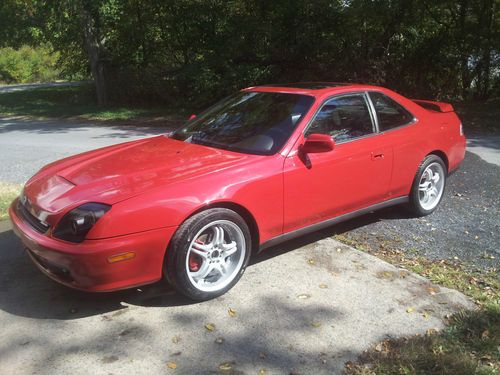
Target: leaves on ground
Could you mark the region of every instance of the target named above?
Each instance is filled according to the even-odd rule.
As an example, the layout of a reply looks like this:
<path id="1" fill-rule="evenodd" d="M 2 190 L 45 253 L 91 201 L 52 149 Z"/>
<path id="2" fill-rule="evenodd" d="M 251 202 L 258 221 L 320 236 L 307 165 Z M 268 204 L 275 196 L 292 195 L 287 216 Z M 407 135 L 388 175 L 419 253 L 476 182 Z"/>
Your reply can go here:
<path id="1" fill-rule="evenodd" d="M 231 308 L 229 308 L 228 311 L 228 315 L 231 317 L 235 317 L 237 315 L 236 310 L 235 310 Z"/>
<path id="2" fill-rule="evenodd" d="M 224 362 L 219 365 L 219 370 L 224 371 L 230 371 L 232 368 L 232 362 Z"/>
<path id="3" fill-rule="evenodd" d="M 210 332 L 213 332 L 215 329 L 215 324 L 211 323 L 206 323 L 205 325 L 205 329 Z"/>
<path id="4" fill-rule="evenodd" d="M 167 363 L 167 367 L 171 369 L 176 369 L 178 367 L 176 363 L 171 361 Z"/>
<path id="5" fill-rule="evenodd" d="M 176 344 L 180 342 L 181 339 L 179 335 L 174 335 L 176 336 L 173 336 L 171 340 L 172 342 L 172 343 Z"/>
<path id="6" fill-rule="evenodd" d="M 307 299 L 311 297 L 309 294 L 300 294 L 296 296 L 298 297 L 296 298 L 301 299 Z"/>

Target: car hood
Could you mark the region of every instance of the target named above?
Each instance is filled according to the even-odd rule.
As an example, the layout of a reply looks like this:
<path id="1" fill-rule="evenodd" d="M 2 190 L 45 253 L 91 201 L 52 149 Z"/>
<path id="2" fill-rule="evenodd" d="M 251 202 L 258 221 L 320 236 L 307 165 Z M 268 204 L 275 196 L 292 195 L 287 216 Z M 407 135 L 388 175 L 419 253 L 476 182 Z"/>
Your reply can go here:
<path id="1" fill-rule="evenodd" d="M 162 135 L 137 141 L 129 142 L 92 151 L 55 162 L 45 167 L 26 183 L 23 193 L 33 206 L 50 213 L 57 212 L 67 207 L 90 201 L 113 204 L 143 193 L 155 188 L 181 180 L 192 179 L 250 161 L 256 155 L 247 155 L 174 140 Z"/>

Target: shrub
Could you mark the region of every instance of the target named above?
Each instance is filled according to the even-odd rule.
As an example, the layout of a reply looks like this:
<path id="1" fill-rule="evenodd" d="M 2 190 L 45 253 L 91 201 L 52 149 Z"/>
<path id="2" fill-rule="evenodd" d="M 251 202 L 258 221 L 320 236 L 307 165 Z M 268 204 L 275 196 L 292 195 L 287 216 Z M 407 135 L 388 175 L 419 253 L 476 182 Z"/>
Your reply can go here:
<path id="1" fill-rule="evenodd" d="M 0 82 L 9 84 L 14 83 L 47 82 L 60 78 L 61 73 L 57 66 L 58 54 L 53 52 L 47 46 L 42 46 L 34 48 L 29 46 L 22 46 L 21 48 L 15 49 L 8 47 L 0 49 Z"/>

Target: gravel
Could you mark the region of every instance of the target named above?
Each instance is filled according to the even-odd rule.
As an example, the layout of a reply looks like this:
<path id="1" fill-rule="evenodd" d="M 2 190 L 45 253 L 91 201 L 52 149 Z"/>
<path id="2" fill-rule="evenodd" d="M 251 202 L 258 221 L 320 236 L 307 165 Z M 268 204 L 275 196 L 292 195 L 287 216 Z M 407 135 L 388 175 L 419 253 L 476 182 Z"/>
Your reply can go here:
<path id="1" fill-rule="evenodd" d="M 365 245 L 374 250 L 378 250 L 382 247 L 400 250 L 411 256 L 421 255 L 433 260 L 446 259 L 458 259 L 480 270 L 498 268 L 500 256 L 500 167 L 486 162 L 476 155 L 467 152 L 464 161 L 459 169 L 449 177 L 443 199 L 437 210 L 431 215 L 421 218 L 413 218 L 401 207 L 394 207 L 369 214 L 334 227 L 335 234 L 341 234 L 351 240 Z"/>

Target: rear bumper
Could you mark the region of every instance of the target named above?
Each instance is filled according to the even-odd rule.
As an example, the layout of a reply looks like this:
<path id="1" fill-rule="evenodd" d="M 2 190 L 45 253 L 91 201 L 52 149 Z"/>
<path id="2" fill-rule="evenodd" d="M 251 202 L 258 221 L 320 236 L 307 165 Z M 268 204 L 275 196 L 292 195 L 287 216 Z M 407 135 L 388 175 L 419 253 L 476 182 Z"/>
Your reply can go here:
<path id="1" fill-rule="evenodd" d="M 97 240 L 87 240 L 78 244 L 74 244 L 54 239 L 46 235 L 40 234 L 20 218 L 16 209 L 17 203 L 16 199 L 8 210 L 13 226 L 13 230 L 28 250 L 29 256 L 41 271 L 52 279 L 67 286 L 82 290 L 96 292 L 117 290 L 155 282 L 161 279 L 165 251 L 170 240 L 177 227 L 170 227 L 122 236 Z M 127 252 L 135 252 L 135 258 L 114 263 L 108 263 L 108 257 Z"/>
<path id="2" fill-rule="evenodd" d="M 448 155 L 449 163 L 448 173 L 454 172 L 459 166 L 464 159 L 466 150 L 466 139 L 463 135 L 458 140 L 451 148 Z"/>

